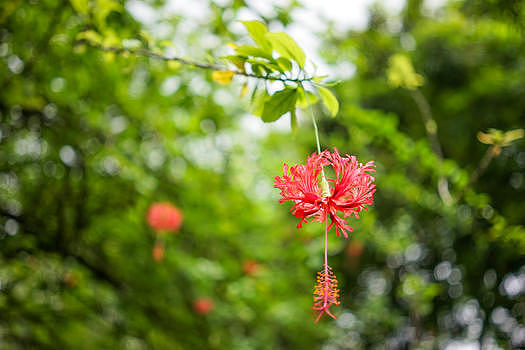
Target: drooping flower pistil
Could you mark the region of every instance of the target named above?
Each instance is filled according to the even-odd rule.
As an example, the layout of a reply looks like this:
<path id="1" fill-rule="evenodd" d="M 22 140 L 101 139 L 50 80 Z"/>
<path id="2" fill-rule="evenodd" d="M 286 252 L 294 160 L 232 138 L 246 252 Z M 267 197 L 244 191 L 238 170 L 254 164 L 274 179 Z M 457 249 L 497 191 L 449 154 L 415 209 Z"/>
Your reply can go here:
<path id="1" fill-rule="evenodd" d="M 328 314 L 332 318 L 336 319 L 337 317 L 330 312 L 329 307 L 332 305 L 340 305 L 338 283 L 336 277 L 333 273 L 331 267 L 324 263 L 322 270 L 317 273 L 317 278 L 316 285 L 314 289 L 314 305 L 312 309 L 321 311 L 315 320 L 316 324 L 324 313 Z"/>

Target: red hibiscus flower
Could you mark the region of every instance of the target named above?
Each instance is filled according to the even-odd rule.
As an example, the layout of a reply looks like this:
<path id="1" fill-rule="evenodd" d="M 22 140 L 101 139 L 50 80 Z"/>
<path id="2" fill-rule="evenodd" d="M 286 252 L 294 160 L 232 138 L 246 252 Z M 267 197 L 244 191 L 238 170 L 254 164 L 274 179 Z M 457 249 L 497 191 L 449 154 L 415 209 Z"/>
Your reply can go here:
<path id="1" fill-rule="evenodd" d="M 290 168 L 287 164 L 283 164 L 283 177 L 276 176 L 274 187 L 281 190 L 281 203 L 289 200 L 295 202 L 291 210 L 294 215 L 301 218 L 297 226 L 299 228 L 310 219 L 316 222 L 324 222 L 329 217 L 331 221 L 328 230 L 335 226 L 338 237 L 342 231 L 345 238 L 349 237 L 347 231 L 352 232 L 353 230 L 344 218 L 354 216 L 359 219 L 358 213 L 373 203 L 373 195 L 375 191 L 374 178 L 371 174 L 375 171 L 374 161 L 370 161 L 363 165 L 357 161 L 355 156 L 341 157 L 335 147 L 333 154 L 326 150 L 319 154 L 315 153 L 308 157 L 305 165 L 295 165 Z M 335 178 L 326 178 L 322 167 L 329 166 L 334 170 Z M 343 217 L 338 216 L 338 212 L 342 213 Z"/>
<path id="2" fill-rule="evenodd" d="M 150 206 L 147 213 L 147 220 L 150 226 L 158 232 L 160 233 L 169 232 L 177 232 L 182 224 L 183 219 L 183 215 L 181 211 L 170 203 L 166 202 L 159 203 L 155 203 Z"/>
<path id="3" fill-rule="evenodd" d="M 198 314 L 204 315 L 208 314 L 214 309 L 215 305 L 214 301 L 211 299 L 207 297 L 203 297 L 196 299 L 193 303 L 193 307 L 194 311 Z"/>

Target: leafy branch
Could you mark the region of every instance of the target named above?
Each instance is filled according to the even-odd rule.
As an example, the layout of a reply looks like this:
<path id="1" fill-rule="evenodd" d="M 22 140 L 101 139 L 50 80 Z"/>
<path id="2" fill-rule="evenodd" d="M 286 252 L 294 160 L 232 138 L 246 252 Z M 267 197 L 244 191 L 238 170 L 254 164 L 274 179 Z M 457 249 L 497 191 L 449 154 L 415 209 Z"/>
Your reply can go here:
<path id="1" fill-rule="evenodd" d="M 232 69 L 222 65 L 202 62 L 187 58 L 175 56 L 167 56 L 149 49 L 137 48 L 129 48 L 114 46 L 107 46 L 85 39 L 77 40 L 77 44 L 87 44 L 104 52 L 109 52 L 117 54 L 129 54 L 149 57 L 168 62 L 177 62 L 181 64 L 203 69 L 213 70 L 219 72 L 231 73 L 231 75 L 238 75 L 253 78 L 273 81 L 277 81 L 293 83 L 299 83 L 312 81 L 314 77 L 290 78 L 283 76 L 261 75 L 244 71 L 245 70 Z M 220 82 L 220 77 L 216 79 Z"/>
<path id="2" fill-rule="evenodd" d="M 105 38 L 95 31 L 89 30 L 78 33 L 76 44 L 86 44 L 104 52 L 117 54 L 146 56 L 171 63 L 176 63 L 207 70 L 213 70 L 212 79 L 221 84 L 229 84 L 235 76 L 258 79 L 266 81 L 283 83 L 282 89 L 271 94 L 266 84 L 264 89 L 259 90 L 259 84 L 255 85 L 251 94 L 252 110 L 253 114 L 260 117 L 265 122 L 272 122 L 277 120 L 287 113 L 292 113 L 291 124 L 294 129 L 296 124 L 295 112 L 297 108 L 306 109 L 321 100 L 331 116 L 335 117 L 339 109 L 339 104 L 336 98 L 323 82 L 325 77 L 308 74 L 305 69 L 306 55 L 300 46 L 287 34 L 283 32 L 270 32 L 264 23 L 257 21 L 241 21 L 247 30 L 255 45 L 240 45 L 230 44 L 234 51 L 232 55 L 220 57 L 226 64 L 207 63 L 184 57 L 165 55 L 161 49 L 155 45 L 147 35 L 142 35 L 146 42 L 145 47 L 142 41 L 135 39 L 126 39 L 121 41 L 113 37 Z M 248 86 L 245 81 L 242 92 L 242 96 L 247 92 Z M 161 42 L 158 46 L 170 46 L 171 42 Z M 313 92 L 305 89 L 307 83 Z"/>

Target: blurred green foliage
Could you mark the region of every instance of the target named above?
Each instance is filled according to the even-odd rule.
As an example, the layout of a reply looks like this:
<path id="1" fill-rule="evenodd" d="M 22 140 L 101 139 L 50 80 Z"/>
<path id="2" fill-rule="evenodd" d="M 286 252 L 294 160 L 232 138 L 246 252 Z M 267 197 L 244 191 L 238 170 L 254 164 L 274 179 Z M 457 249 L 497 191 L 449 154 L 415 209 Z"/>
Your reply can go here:
<path id="1" fill-rule="evenodd" d="M 408 0 L 400 16 L 392 17 L 379 6 L 373 6 L 367 29 L 360 31 L 322 33 L 324 58 L 332 65 L 348 62 L 355 64 L 356 74 L 333 88 L 337 99 L 325 91 L 320 96 L 335 117 L 320 119 L 321 144 L 377 163 L 375 205 L 357 221 L 353 220 L 354 234 L 348 241 L 331 236 L 329 243 L 330 261 L 341 284 L 342 304 L 333 310 L 340 318 L 315 325 L 311 308 L 314 277 L 322 262 L 322 225 L 311 224 L 298 231 L 286 205 L 278 205 L 278 191 L 272 189 L 273 176 L 280 175 L 282 163 L 303 162 L 316 148 L 309 115 L 293 115 L 297 128 L 293 134 L 279 123 L 268 126 L 248 112 L 253 106 L 248 97 L 240 100 L 241 83 L 247 79 L 253 91 L 254 79 L 235 77 L 229 86 L 213 83 L 211 71 L 199 70 L 144 56 L 101 51 L 78 41 L 80 32 L 106 45 L 155 49 L 175 37 L 174 49 L 201 61 L 227 54 L 226 43 L 249 41 L 228 30 L 248 4 L 241 0 L 205 3 L 211 15 L 207 22 L 188 23 L 182 15 L 163 15 L 147 26 L 129 14 L 130 1 L 8 1 L 0 7 L 0 348 L 5 349 L 207 349 L 406 349 L 431 349 L 469 343 L 489 349 L 525 347 L 525 204 L 524 187 L 525 151 L 522 140 L 499 144 L 503 149 L 480 171 L 480 163 L 490 146 L 476 140 L 479 130 L 494 135 L 524 127 L 525 114 L 524 5 L 522 1 L 453 1 L 436 10 L 429 10 L 421 0 Z M 171 201 L 185 213 L 180 233 L 166 236 L 165 259 L 156 263 L 151 255 L 156 235 L 144 220 L 150 203 Z M 299 3 L 293 1 L 260 20 L 286 27 Z M 276 69 L 289 70 L 290 59 L 303 64 L 302 54 L 291 44 L 276 49 L 288 61 L 275 59 Z M 398 57 L 413 77 L 402 77 L 404 68 L 396 72 L 401 88 L 392 87 L 387 78 L 390 58 Z M 426 124 L 412 92 L 402 88 L 417 89 L 429 107 L 435 124 Z M 318 100 L 302 91 L 294 92 L 294 104 L 303 107 Z M 444 178 L 453 201 L 444 201 L 437 187 Z M 444 158 L 435 152 L 428 133 L 436 133 Z M 200 300 L 214 301 L 207 314 L 194 305 Z M 163 1 L 148 1 L 148 8 L 163 14 Z M 256 36 L 263 47 L 274 37 Z M 261 66 L 274 64 L 273 55 Z"/>

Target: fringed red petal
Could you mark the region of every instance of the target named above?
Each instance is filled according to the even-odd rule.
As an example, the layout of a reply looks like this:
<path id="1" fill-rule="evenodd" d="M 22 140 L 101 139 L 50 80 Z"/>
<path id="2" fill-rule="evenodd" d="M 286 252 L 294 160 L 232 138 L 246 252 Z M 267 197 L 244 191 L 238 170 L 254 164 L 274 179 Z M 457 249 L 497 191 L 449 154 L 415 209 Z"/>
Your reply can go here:
<path id="1" fill-rule="evenodd" d="M 345 218 L 354 216 L 359 219 L 358 213 L 373 203 L 373 196 L 375 192 L 374 178 L 372 174 L 375 170 L 375 161 L 370 161 L 363 165 L 357 161 L 355 156 L 346 155 L 346 157 L 341 157 L 335 147 L 333 154 L 326 150 L 319 154 L 315 153 L 308 157 L 305 165 L 297 165 L 290 167 L 286 164 L 283 165 L 283 176 L 276 176 L 274 187 L 281 190 L 281 203 L 289 200 L 295 202 L 291 210 L 294 216 L 302 218 L 297 227 L 307 222 L 309 218 L 318 222 L 323 222 L 329 214 L 331 221 L 330 228 L 335 225 L 337 235 L 343 234 L 345 239 L 352 230 Z M 330 183 L 330 196 L 324 196 L 320 184 L 320 178 L 324 166 L 331 166 L 335 173 L 335 178 L 326 180 Z M 343 218 L 337 215 L 340 211 Z"/>

